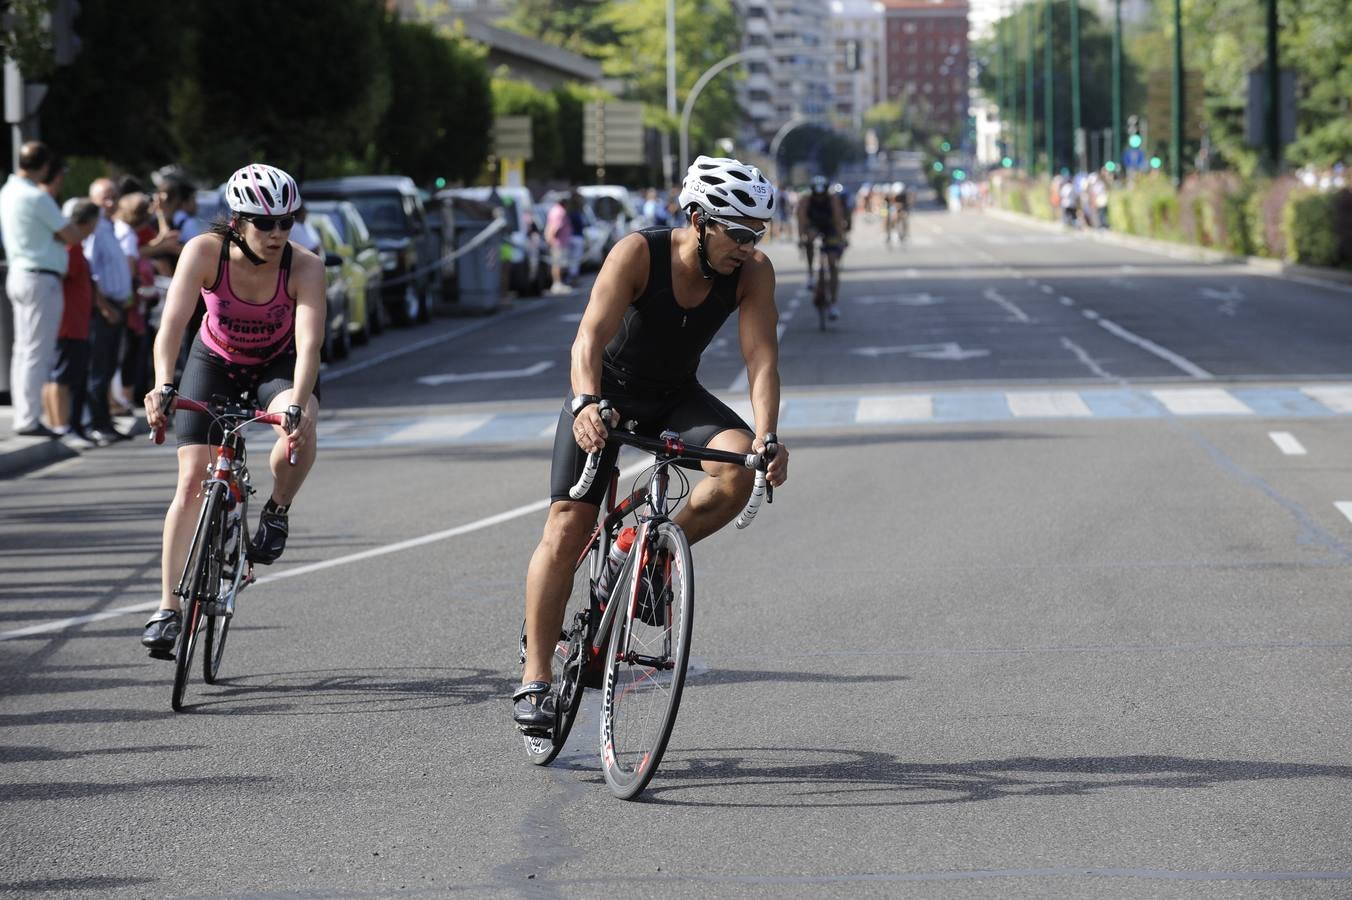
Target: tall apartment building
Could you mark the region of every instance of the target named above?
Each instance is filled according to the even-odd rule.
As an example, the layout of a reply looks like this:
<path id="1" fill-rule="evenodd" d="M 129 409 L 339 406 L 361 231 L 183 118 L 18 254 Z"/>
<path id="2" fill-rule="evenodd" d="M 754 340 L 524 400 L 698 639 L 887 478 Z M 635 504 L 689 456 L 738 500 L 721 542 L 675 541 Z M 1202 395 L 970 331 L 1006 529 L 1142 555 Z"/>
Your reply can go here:
<path id="1" fill-rule="evenodd" d="M 886 97 L 886 52 L 884 7 L 880 0 L 832 0 L 830 26 L 833 53 L 831 58 L 832 92 L 831 124 L 838 130 L 860 132 L 864 113 Z"/>
<path id="2" fill-rule="evenodd" d="M 784 124 L 796 117 L 827 125 L 830 116 L 832 89 L 830 67 L 829 0 L 736 0 L 735 7 L 743 25 L 742 51 L 760 51 L 763 55 L 742 64 L 746 77 L 738 86 L 739 101 L 746 121 L 745 141 L 765 148 Z"/>
<path id="3" fill-rule="evenodd" d="M 969 9 L 967 0 L 881 0 L 885 8 L 886 58 L 886 91 L 888 100 L 901 100 L 917 121 L 931 130 L 952 138 L 956 145 L 965 127 L 968 113 Z"/>

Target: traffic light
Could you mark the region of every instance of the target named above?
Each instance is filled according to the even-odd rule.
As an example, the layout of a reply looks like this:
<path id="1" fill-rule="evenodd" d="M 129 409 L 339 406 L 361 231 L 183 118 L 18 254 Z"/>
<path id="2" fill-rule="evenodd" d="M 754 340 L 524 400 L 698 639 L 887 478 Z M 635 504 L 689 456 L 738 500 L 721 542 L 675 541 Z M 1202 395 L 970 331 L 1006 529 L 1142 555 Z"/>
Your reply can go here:
<path id="1" fill-rule="evenodd" d="M 1010 168 L 1013 166 L 1013 162 L 1012 158 L 1008 156 L 1004 156 L 1001 161 L 1002 168 Z"/>
<path id="2" fill-rule="evenodd" d="M 1133 149 L 1138 149 L 1144 144 L 1144 123 L 1142 117 L 1135 115 L 1130 115 L 1127 120 L 1128 146 Z"/>
<path id="3" fill-rule="evenodd" d="M 435 187 L 439 190 L 445 188 L 447 182 L 444 177 L 439 176 L 434 180 Z"/>
<path id="4" fill-rule="evenodd" d="M 1162 159 L 1157 156 L 1152 156 L 1150 159 L 1150 168 L 1157 170 L 1162 167 Z"/>
<path id="5" fill-rule="evenodd" d="M 933 171 L 937 173 L 944 171 L 944 162 L 936 160 L 932 165 Z"/>
<path id="6" fill-rule="evenodd" d="M 955 169 L 953 173 L 953 177 L 955 181 L 961 182 L 965 179 L 966 175 L 965 171 L 961 169 Z"/>
<path id="7" fill-rule="evenodd" d="M 940 145 L 942 151 L 946 153 L 951 151 L 952 147 L 950 142 L 945 140 Z"/>
<path id="8" fill-rule="evenodd" d="M 1117 163 L 1113 161 L 1107 161 L 1104 165 L 1105 170 L 1110 173 L 1113 173 L 1117 171 L 1118 167 Z"/>

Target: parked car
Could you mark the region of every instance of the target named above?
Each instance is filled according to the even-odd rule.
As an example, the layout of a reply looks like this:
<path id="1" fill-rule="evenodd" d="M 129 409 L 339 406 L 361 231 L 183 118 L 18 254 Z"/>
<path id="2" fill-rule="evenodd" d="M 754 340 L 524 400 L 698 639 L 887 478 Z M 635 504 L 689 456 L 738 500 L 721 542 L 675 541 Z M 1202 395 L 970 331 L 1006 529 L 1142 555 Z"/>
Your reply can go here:
<path id="1" fill-rule="evenodd" d="M 350 201 L 323 201 L 306 202 L 307 222 L 318 231 L 323 227 L 333 231 L 328 238 L 321 232 L 320 237 L 326 251 L 344 258 L 347 277 L 352 284 L 350 326 L 353 342 L 364 345 L 370 336 L 381 333 L 385 326 L 385 315 L 381 299 L 383 279 L 382 265 L 378 249 L 356 207 Z"/>
<path id="2" fill-rule="evenodd" d="M 438 196 L 482 201 L 505 211 L 509 226 L 505 242 L 510 261 L 508 273 L 508 288 L 520 296 L 537 296 L 549 287 L 551 282 L 547 256 L 544 252 L 543 223 L 536 218 L 534 199 L 528 187 L 493 187 L 455 188 L 440 192 Z"/>
<path id="3" fill-rule="evenodd" d="M 329 363 L 348 357 L 351 346 L 351 338 L 349 328 L 352 285 L 347 280 L 342 257 L 326 251 L 323 255 L 325 268 L 327 305 L 325 338 L 321 351 L 321 360 Z"/>
<path id="4" fill-rule="evenodd" d="M 631 232 L 643 227 L 641 217 L 633 201 L 631 192 L 627 188 L 617 185 L 585 185 L 578 188 L 578 193 L 587 201 L 597 220 L 611 224 L 610 244 L 604 249 L 607 254 L 613 244 Z"/>
<path id="5" fill-rule="evenodd" d="M 384 308 L 393 324 L 404 325 L 430 320 L 433 304 L 442 297 L 438 236 L 429 225 L 420 193 L 411 179 L 401 176 L 353 176 L 319 181 L 308 181 L 300 187 L 307 204 L 321 200 L 348 200 L 356 207 L 375 241 L 382 264 Z"/>

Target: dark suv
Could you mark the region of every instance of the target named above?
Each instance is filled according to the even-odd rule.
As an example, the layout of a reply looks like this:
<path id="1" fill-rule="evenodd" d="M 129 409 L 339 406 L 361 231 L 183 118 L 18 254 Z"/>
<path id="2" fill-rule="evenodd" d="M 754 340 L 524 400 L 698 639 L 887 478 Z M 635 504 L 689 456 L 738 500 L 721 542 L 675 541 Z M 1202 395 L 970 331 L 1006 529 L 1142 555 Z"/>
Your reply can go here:
<path id="1" fill-rule="evenodd" d="M 301 186 L 301 194 L 307 200 L 348 200 L 358 209 L 378 248 L 383 272 L 382 300 L 390 321 L 397 325 L 429 321 L 434 303 L 442 297 L 440 238 L 427 219 L 420 193 L 411 179 L 403 176 L 352 176 L 326 180 L 308 181 Z"/>

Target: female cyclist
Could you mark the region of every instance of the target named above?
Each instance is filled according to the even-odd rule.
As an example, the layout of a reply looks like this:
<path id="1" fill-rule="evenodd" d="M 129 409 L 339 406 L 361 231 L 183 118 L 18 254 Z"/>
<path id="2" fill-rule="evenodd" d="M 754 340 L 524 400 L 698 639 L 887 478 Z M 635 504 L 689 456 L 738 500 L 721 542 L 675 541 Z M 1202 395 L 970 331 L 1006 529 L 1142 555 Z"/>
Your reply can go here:
<path id="1" fill-rule="evenodd" d="M 325 275 L 321 259 L 289 243 L 288 236 L 301 201 L 295 181 L 284 170 L 252 163 L 234 173 L 225 187 L 230 217 L 186 244 L 171 282 L 153 354 L 157 388 L 143 397 L 147 420 L 152 429 L 163 428 L 175 393 L 208 402 L 217 394 L 237 401 L 244 392 L 269 412 L 286 411 L 289 428 L 277 428 L 278 438 L 269 458 L 275 482 L 249 553 L 251 561 L 269 564 L 279 558 L 288 535 L 288 511 L 316 456 L 315 427 L 319 398 L 318 376 L 326 310 Z M 186 560 L 195 524 L 204 474 L 209 463 L 210 416 L 182 410 L 175 415 L 178 467 L 177 487 L 164 526 L 160 609 L 148 621 L 141 641 L 156 657 L 169 655 L 181 630 L 180 600 L 172 593 Z M 172 381 L 185 328 L 200 297 L 207 308 L 178 385 Z"/>

